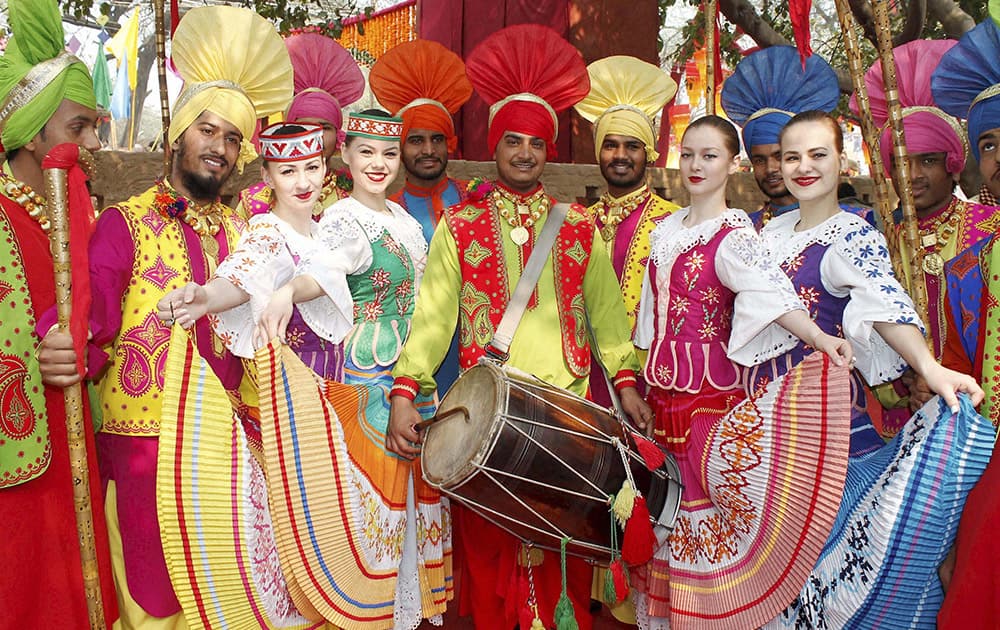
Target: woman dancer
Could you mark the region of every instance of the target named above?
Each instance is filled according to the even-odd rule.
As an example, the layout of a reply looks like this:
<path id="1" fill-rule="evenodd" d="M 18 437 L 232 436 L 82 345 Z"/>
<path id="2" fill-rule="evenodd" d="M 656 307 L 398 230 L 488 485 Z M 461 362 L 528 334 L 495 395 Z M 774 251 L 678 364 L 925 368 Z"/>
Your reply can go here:
<path id="1" fill-rule="evenodd" d="M 201 317 L 213 313 L 213 328 L 233 353 L 246 359 L 253 359 L 255 350 L 268 340 L 256 336 L 257 322 L 275 291 L 306 269 L 321 269 L 325 272 L 317 277 L 325 290 L 315 299 L 298 305 L 290 319 L 284 338 L 301 359 L 323 379 L 343 380 L 343 358 L 342 341 L 353 326 L 353 303 L 345 275 L 369 266 L 371 259 L 370 250 L 360 239 L 360 232 L 347 222 L 328 222 L 322 231 L 312 217 L 320 201 L 326 168 L 324 158 L 324 129 L 316 125 L 279 123 L 264 130 L 260 136 L 262 181 L 273 191 L 269 212 L 251 217 L 248 231 L 236 248 L 220 265 L 211 281 L 203 286 L 193 283 L 164 296 L 159 310 L 160 318 L 173 319 L 188 329 Z"/>
<path id="2" fill-rule="evenodd" d="M 347 336 L 335 358 L 328 351 L 323 368 L 344 380 L 342 385 L 327 379 L 321 390 L 298 381 L 296 367 L 274 362 L 274 345 L 258 356 L 265 461 L 274 526 L 284 572 L 297 607 L 310 619 L 324 619 L 340 626 L 366 628 L 416 628 L 426 616 L 438 624 L 450 595 L 450 513 L 436 492 L 426 488 L 412 464 L 384 450 L 391 371 L 406 334 L 427 247 L 419 223 L 397 205 L 386 201 L 385 191 L 399 170 L 401 122 L 377 110 L 350 116 L 343 154 L 357 184 L 351 195 L 326 210 L 318 225 L 311 220 L 311 209 L 322 180 L 322 170 L 314 171 L 308 188 L 285 189 L 280 182 L 281 170 L 268 163 L 266 175 L 275 185 L 276 211 L 287 194 L 300 206 L 294 225 L 316 236 L 312 241 L 323 253 L 292 249 L 296 239 L 263 241 L 255 250 L 242 249 L 219 268 L 218 278 L 203 289 L 195 289 L 193 301 L 173 312 L 183 325 L 193 316 L 247 300 L 255 316 L 241 319 L 232 311 L 216 315 L 221 337 L 246 347 L 261 346 L 265 340 L 281 337 L 307 364 L 318 365 L 301 351 L 307 340 L 323 341 L 333 331 Z M 283 258 L 285 274 L 262 269 L 261 260 Z M 277 222 L 270 214 L 253 218 L 250 241 L 260 226 Z M 433 414 L 433 401 L 421 399 L 421 412 Z M 246 289 L 260 286 L 259 302 Z M 292 152 L 282 137 L 270 141 Z M 319 308 L 331 317 L 310 317 Z M 289 389 L 288 397 L 275 391 Z"/>
<path id="3" fill-rule="evenodd" d="M 293 69 L 295 95 L 284 114 L 285 121 L 318 125 L 323 128 L 324 149 L 323 154 L 327 169 L 322 185 L 316 216 L 317 220 L 324 208 L 350 193 L 350 179 L 334 169 L 334 157 L 345 136 L 343 108 L 358 100 L 364 94 L 365 78 L 353 56 L 337 42 L 329 37 L 315 33 L 301 33 L 285 37 L 285 43 Z M 239 207 L 247 216 L 267 212 L 273 201 L 273 194 L 266 182 L 261 181 L 240 192 Z"/>
<path id="4" fill-rule="evenodd" d="M 855 404 L 851 417 L 851 445 L 846 484 L 837 520 L 823 553 L 798 598 L 770 625 L 804 627 L 932 627 L 943 597 L 936 571 L 952 542 L 966 496 L 989 460 L 994 438 L 991 425 L 975 413 L 967 398 L 960 405 L 957 392 L 966 392 L 977 405 L 984 394 L 971 377 L 946 369 L 936 362 L 921 333 L 912 302 L 893 276 L 883 235 L 854 215 L 841 211 L 837 198 L 838 177 L 844 164 L 842 131 L 836 120 L 824 112 L 810 111 L 794 116 L 780 134 L 782 173 L 789 190 L 799 200 L 800 208 L 772 220 L 761 233 L 770 254 L 788 274 L 817 324 L 829 333 L 846 337 L 853 345 L 858 361 L 851 380 L 856 397 L 863 396 L 862 378 L 871 386 L 897 377 L 909 364 L 938 395 L 915 415 L 889 444 L 882 443 L 863 408 Z M 800 343 L 783 360 L 764 364 L 755 374 L 758 379 L 776 378 L 807 352 Z"/>
<path id="5" fill-rule="evenodd" d="M 851 360 L 850 345 L 821 331 L 811 320 L 787 278 L 765 255 L 746 212 L 725 207 L 725 183 L 739 167 L 739 140 L 733 124 L 713 115 L 692 122 L 681 141 L 680 171 L 691 198 L 690 206 L 667 216 L 651 234 L 652 246 L 636 332 L 636 345 L 650 350 L 644 373 L 656 419 L 655 438 L 672 452 L 681 468 L 684 491 L 678 522 L 650 563 L 645 602 L 636 604 L 641 625 L 687 627 L 743 628 L 758 626 L 777 614 L 796 593 L 815 560 L 832 523 L 832 515 L 816 510 L 810 502 L 835 501 L 837 494 L 821 487 L 844 479 L 846 439 L 821 430 L 822 412 L 804 410 L 817 401 L 846 407 L 846 374 L 821 360 L 811 362 L 808 373 L 738 404 L 744 397 L 742 369 L 729 359 L 776 322 L 783 335 L 771 334 L 772 348 L 760 361 L 791 346 L 786 338 L 801 338 L 845 367 Z M 794 410 L 787 400 L 799 394 L 811 401 Z M 816 455 L 805 463 L 800 453 Z"/>
<path id="6" fill-rule="evenodd" d="M 384 449 L 389 414 L 388 393 L 392 385 L 391 371 L 408 334 L 416 292 L 426 260 L 427 245 L 419 222 L 398 205 L 386 199 L 386 190 L 399 171 L 401 121 L 378 109 L 350 115 L 342 155 L 355 183 L 351 195 L 329 206 L 319 224 L 321 233 L 347 223 L 366 248 L 365 264 L 346 277 L 353 304 L 353 328 L 344 342 L 344 381 L 347 392 L 363 389 L 364 395 L 346 400 L 335 388 L 326 392 L 342 422 L 347 452 L 357 472 L 353 482 L 360 490 L 360 497 L 341 514 L 346 541 L 329 547 L 330 562 L 357 564 L 358 572 L 321 595 L 338 601 L 337 608 L 357 610 L 350 615 L 367 617 L 375 628 L 386 614 L 388 624 L 398 628 L 416 628 L 425 616 L 437 624 L 452 594 L 450 560 L 450 517 L 447 501 L 426 486 L 414 464 Z M 275 293 L 260 319 L 260 338 L 288 338 L 294 304 L 300 306 L 325 294 L 323 261 L 318 259 Z M 417 397 L 418 408 L 427 418 L 435 412 L 432 398 Z M 351 627 L 348 616 L 326 616 L 328 620 Z M 287 462 L 286 467 L 294 473 L 309 463 Z M 396 577 L 395 588 L 386 590 L 384 576 Z M 354 601 L 369 601 L 376 605 L 358 606 Z"/>

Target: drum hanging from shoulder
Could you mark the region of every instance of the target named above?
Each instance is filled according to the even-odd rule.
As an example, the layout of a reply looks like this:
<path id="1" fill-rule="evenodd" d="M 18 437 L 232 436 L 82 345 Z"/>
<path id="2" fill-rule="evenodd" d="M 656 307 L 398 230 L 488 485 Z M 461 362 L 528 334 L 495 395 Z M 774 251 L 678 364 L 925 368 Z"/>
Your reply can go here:
<path id="1" fill-rule="evenodd" d="M 671 455 L 666 453 L 664 466 L 649 472 L 626 433 L 633 431 L 606 409 L 520 371 L 483 360 L 460 376 L 438 406 L 437 419 L 426 431 L 421 454 L 422 475 L 429 484 L 518 537 L 539 546 L 558 550 L 561 538 L 570 536 L 569 552 L 607 563 L 611 556 L 610 501 L 627 478 L 623 459 L 627 459 L 636 487 L 644 496 L 655 523 L 671 529 L 679 509 L 681 496 L 680 473 Z"/>

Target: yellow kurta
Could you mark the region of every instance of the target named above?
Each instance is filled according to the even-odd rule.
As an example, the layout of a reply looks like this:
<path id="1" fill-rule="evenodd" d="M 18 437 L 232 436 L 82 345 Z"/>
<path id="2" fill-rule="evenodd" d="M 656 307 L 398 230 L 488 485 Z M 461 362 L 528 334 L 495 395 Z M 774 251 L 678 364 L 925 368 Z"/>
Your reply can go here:
<path id="1" fill-rule="evenodd" d="M 447 223 L 440 222 L 431 241 L 426 270 L 419 291 L 410 334 L 394 370 L 394 376 L 411 378 L 418 382 L 421 393 L 431 393 L 435 387 L 433 375 L 447 351 L 458 320 L 460 298 L 463 286 L 456 241 Z M 508 365 L 524 370 L 549 383 L 583 396 L 588 390 L 588 378 L 574 376 L 567 366 L 561 348 L 560 323 L 551 254 L 539 278 L 537 307 L 525 311 L 510 347 Z M 629 325 L 618 282 L 603 242 L 595 230 L 591 254 L 583 282 L 585 306 L 600 352 L 594 351 L 612 378 L 622 370 L 638 371 L 639 365 L 631 342 Z M 519 249 L 510 238 L 511 226 L 500 220 L 501 238 L 508 275 L 508 285 L 512 291 L 522 271 Z M 547 213 L 533 226 L 536 239 L 547 217 Z"/>

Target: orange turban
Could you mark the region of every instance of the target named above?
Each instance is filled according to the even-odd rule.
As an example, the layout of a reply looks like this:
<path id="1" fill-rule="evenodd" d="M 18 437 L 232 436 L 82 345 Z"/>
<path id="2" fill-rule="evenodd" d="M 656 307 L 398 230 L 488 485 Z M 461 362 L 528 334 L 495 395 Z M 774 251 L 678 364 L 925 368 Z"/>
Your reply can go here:
<path id="1" fill-rule="evenodd" d="M 380 57 L 370 72 L 369 83 L 376 98 L 384 107 L 403 119 L 402 139 L 407 137 L 411 129 L 427 129 L 441 132 L 447 136 L 449 152 L 458 148 L 452 115 L 471 97 L 472 87 L 465 75 L 465 67 L 460 57 L 438 43 L 426 40 L 413 40 L 396 46 Z"/>

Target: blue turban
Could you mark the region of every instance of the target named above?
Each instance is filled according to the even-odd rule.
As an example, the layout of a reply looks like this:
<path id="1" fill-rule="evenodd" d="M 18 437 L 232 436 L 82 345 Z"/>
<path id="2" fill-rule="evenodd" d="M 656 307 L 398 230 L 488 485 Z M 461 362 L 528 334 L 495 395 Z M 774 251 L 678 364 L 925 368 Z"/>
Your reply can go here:
<path id="1" fill-rule="evenodd" d="M 796 113 L 811 110 L 833 111 L 837 105 L 840 93 L 836 73 L 827 62 L 817 55 L 807 57 L 804 69 L 797 48 L 790 46 L 773 46 L 753 53 L 740 62 L 732 75 L 724 82 L 721 94 L 721 104 L 727 116 L 743 128 L 743 140 L 748 152 L 752 146 L 763 144 L 776 144 L 781 130 Z"/>
<path id="2" fill-rule="evenodd" d="M 987 19 L 964 35 L 959 42 L 944 55 L 934 72 L 931 81 L 934 98 L 941 109 L 954 116 L 968 119 L 968 134 L 971 150 L 978 163 L 980 158 L 977 139 L 983 132 L 1000 126 L 1000 30 L 992 19 Z"/>

